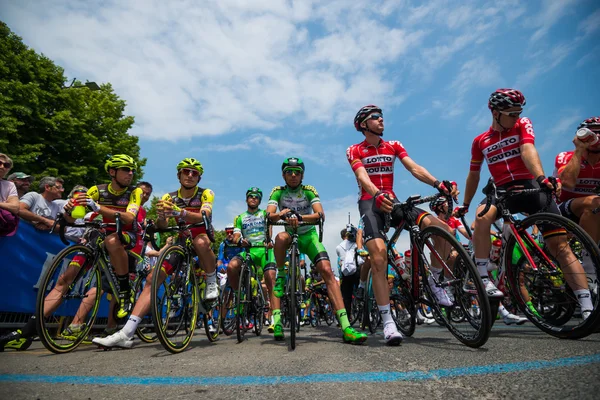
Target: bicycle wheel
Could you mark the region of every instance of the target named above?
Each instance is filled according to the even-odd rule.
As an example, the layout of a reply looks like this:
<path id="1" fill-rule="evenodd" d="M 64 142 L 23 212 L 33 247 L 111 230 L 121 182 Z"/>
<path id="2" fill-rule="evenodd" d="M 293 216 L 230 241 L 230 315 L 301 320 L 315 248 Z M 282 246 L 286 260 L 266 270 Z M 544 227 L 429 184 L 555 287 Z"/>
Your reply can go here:
<path id="1" fill-rule="evenodd" d="M 323 298 L 322 310 L 324 315 L 324 319 L 327 325 L 330 326 L 334 323 L 335 319 L 335 315 L 333 311 L 333 309 L 328 298 L 324 299 Z"/>
<path id="2" fill-rule="evenodd" d="M 43 345 L 52 352 L 59 354 L 72 351 L 86 338 L 94 323 L 98 312 L 102 292 L 100 274 L 95 253 L 89 248 L 83 245 L 74 245 L 64 249 L 56 255 L 52 263 L 44 274 L 37 294 L 35 314 L 38 334 Z"/>
<path id="3" fill-rule="evenodd" d="M 400 291 L 392 297 L 394 303 L 392 308 L 391 306 L 392 316 L 398 329 L 404 336 L 412 336 L 415 330 L 416 321 L 415 304 L 409 290 L 405 287 L 401 287 Z"/>
<path id="4" fill-rule="evenodd" d="M 576 256 L 570 259 L 573 263 L 575 258 L 582 265 L 588 284 L 600 274 L 600 251 L 588 234 L 573 222 L 561 216 L 548 213 L 539 213 L 530 216 L 516 224 L 516 228 L 535 264 L 535 268 L 521 258 L 519 261 L 513 260 L 513 252 L 524 254 L 518 247 L 515 237 L 511 236 L 506 244 L 505 263 L 507 267 L 507 275 L 513 295 L 519 308 L 531 322 L 543 331 L 555 337 L 573 339 L 583 338 L 594 332 L 600 324 L 600 299 L 596 290 L 590 290 L 593 309 L 591 314 L 586 320 L 582 320 L 579 302 L 573 290 L 583 289 L 574 282 L 577 277 L 572 273 L 567 273 L 557 260 L 568 260 L 571 252 Z M 530 233 L 533 226 L 543 226 L 546 233 L 550 232 L 565 231 L 564 235 L 549 236 L 538 244 L 531 243 Z M 556 254 L 552 254 L 548 241 L 554 246 Z"/>
<path id="5" fill-rule="evenodd" d="M 359 319 L 360 319 L 363 314 L 363 301 L 362 299 L 358 299 L 354 292 L 351 305 L 351 318 L 350 322 L 351 326 L 354 326 Z"/>
<path id="6" fill-rule="evenodd" d="M 294 350 L 296 346 L 296 328 L 298 324 L 297 318 L 299 311 L 298 305 L 296 300 L 297 280 L 297 265 L 298 261 L 296 248 L 292 245 L 289 267 L 289 298 L 288 309 L 289 313 L 288 316 L 290 324 L 290 346 L 291 350 Z"/>
<path id="7" fill-rule="evenodd" d="M 171 353 L 179 353 L 183 351 L 189 346 L 195 330 L 198 313 L 198 296 L 197 276 L 191 271 L 192 266 L 185 250 L 181 245 L 172 245 L 161 253 L 156 265 L 152 283 L 152 308 L 155 330 L 162 345 Z"/>
<path id="8" fill-rule="evenodd" d="M 491 313 L 487 295 L 474 263 L 462 245 L 450 233 L 443 229 L 435 226 L 429 226 L 421 232 L 418 243 L 419 247 L 419 270 L 423 277 L 422 285 L 435 317 L 440 318 L 451 333 L 461 342 L 470 347 L 477 348 L 486 343 L 489 337 L 491 326 Z M 435 293 L 444 290 L 445 286 L 449 288 L 449 297 L 453 297 L 453 306 L 447 307 L 439 304 Z M 425 278 L 432 268 L 443 270 L 444 279 L 434 277 L 435 288 L 430 286 L 429 279 Z M 465 319 L 460 322 L 455 322 L 451 317 L 454 308 L 459 308 Z M 471 308 L 474 301 L 480 306 L 477 314 L 468 312 Z"/>
<path id="9" fill-rule="evenodd" d="M 222 311 L 223 315 L 221 319 L 221 326 L 224 334 L 228 336 L 232 334 L 235 329 L 236 316 L 235 313 L 235 305 L 236 303 L 235 294 L 232 288 L 227 284 L 225 289 L 222 295 Z"/>
<path id="10" fill-rule="evenodd" d="M 252 307 L 254 319 L 254 327 L 253 329 L 256 336 L 260 336 L 262 332 L 264 326 L 264 322 L 266 305 L 264 294 L 261 283 L 257 279 L 256 284 L 256 294 L 253 298 L 253 307 Z"/>
<path id="11" fill-rule="evenodd" d="M 148 343 L 152 343 L 157 341 L 158 339 L 154 329 L 154 323 L 152 317 L 152 313 L 148 313 L 142 320 L 136 329 L 136 334 L 143 342 Z M 144 276 L 139 275 L 136 280 L 134 288 L 135 288 L 135 299 L 137 303 L 137 301 L 144 288 L 146 285 L 151 283 L 147 281 L 145 274 Z"/>
<path id="12" fill-rule="evenodd" d="M 364 312 L 365 318 L 363 322 L 366 326 L 368 325 L 370 333 L 375 333 L 378 326 L 381 321 L 381 317 L 380 315 L 378 306 L 376 301 L 372 284 L 372 272 L 370 269 L 368 276 L 367 282 L 367 286 L 365 292 L 365 301 Z"/>
<path id="13" fill-rule="evenodd" d="M 241 269 L 240 275 L 239 286 L 236 296 L 236 308 L 235 306 L 236 317 L 235 328 L 238 342 L 243 342 L 245 333 L 248 329 L 249 317 L 249 310 L 251 302 L 251 284 L 249 275 L 249 271 L 246 265 L 244 264 Z"/>
<path id="14" fill-rule="evenodd" d="M 318 299 L 315 293 L 311 293 L 310 298 L 310 306 L 306 309 L 307 311 L 309 320 L 312 327 L 316 327 L 316 326 L 320 325 L 319 314 L 319 308 Z"/>
<path id="15" fill-rule="evenodd" d="M 216 300 L 208 302 L 201 299 L 203 307 L 206 312 L 203 313 L 203 322 L 206 334 L 209 341 L 214 342 L 218 341 L 219 332 L 219 328 L 221 325 L 221 321 L 222 315 L 220 311 L 222 308 L 221 299 L 220 295 Z"/>

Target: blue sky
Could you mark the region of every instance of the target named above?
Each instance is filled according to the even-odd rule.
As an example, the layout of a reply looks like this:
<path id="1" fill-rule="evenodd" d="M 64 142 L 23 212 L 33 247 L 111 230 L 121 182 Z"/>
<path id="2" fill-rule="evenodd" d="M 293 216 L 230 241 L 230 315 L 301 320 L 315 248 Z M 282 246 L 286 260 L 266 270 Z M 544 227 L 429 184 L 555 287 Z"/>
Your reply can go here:
<path id="1" fill-rule="evenodd" d="M 327 1 L 239 0 L 166 2 L 162 1 L 8 1 L 2 2 L 2 19 L 30 46 L 64 67 L 67 78 L 110 83 L 127 104 L 127 113 L 137 121 L 131 133 L 139 136 L 142 156 L 148 158 L 144 179 L 153 182 L 157 196 L 177 188 L 175 165 L 182 157 L 196 157 L 206 168 L 201 184 L 215 190 L 214 222 L 219 229 L 245 209 L 244 192 L 250 186 L 260 186 L 267 196 L 273 186 L 281 184 L 280 164 L 286 156 L 299 156 L 307 163 L 304 182 L 318 188 L 327 216 L 325 243 L 332 257 L 350 211 L 355 225 L 358 219 L 356 182 L 345 157 L 345 148 L 362 140 L 362 135 L 354 130 L 352 120 L 358 108 L 368 103 L 383 107 L 386 125 L 384 139 L 402 141 L 410 156 L 439 179 L 456 180 L 462 188 L 467 174 L 472 140 L 492 124 L 487 105 L 488 95 L 498 87 L 517 87 L 528 98 L 524 115 L 532 120 L 544 169 L 550 175 L 556 153 L 571 149 L 576 126 L 584 119 L 599 114 L 600 8 L 596 1 L 574 0 L 526 1 L 503 0 L 489 1 Z M 412 178 L 398 162 L 395 172 L 395 190 L 400 199 L 416 193 L 431 194 L 432 189 Z"/>

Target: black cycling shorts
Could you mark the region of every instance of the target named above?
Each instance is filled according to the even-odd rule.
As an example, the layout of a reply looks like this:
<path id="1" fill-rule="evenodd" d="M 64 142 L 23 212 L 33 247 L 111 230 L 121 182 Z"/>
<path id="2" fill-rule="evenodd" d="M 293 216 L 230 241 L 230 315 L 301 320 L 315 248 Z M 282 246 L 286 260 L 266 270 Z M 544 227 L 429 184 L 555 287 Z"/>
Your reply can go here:
<path id="1" fill-rule="evenodd" d="M 563 202 L 558 205 L 560 211 L 563 216 L 576 223 L 579 224 L 580 220 L 580 219 L 577 215 L 572 212 L 571 207 L 571 203 L 573 199 L 570 199 Z"/>
<path id="2" fill-rule="evenodd" d="M 384 239 L 385 214 L 376 207 L 374 198 L 366 200 L 359 200 L 358 204 L 359 208 L 359 212 L 364 224 L 364 232 L 363 230 L 364 243 L 376 238 Z M 430 214 L 420 208 L 414 207 L 410 212 L 409 218 L 416 221 L 419 226 L 424 217 Z M 391 228 L 392 227 L 398 226 L 406 217 L 400 209 L 396 209 L 392 214 Z M 392 201 L 395 203 L 399 203 L 398 199 L 394 198 Z"/>

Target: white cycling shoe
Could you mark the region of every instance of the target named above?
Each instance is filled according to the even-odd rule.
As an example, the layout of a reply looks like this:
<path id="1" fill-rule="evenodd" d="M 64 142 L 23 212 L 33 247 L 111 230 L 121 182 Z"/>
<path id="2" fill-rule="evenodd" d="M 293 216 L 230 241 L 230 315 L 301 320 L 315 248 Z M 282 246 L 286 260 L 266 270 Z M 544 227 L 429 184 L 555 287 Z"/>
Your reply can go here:
<path id="1" fill-rule="evenodd" d="M 517 325 L 521 325 L 527 322 L 527 318 L 521 317 L 510 313 L 504 317 L 503 318 L 503 322 L 507 325 L 512 325 L 516 324 Z"/>
<path id="2" fill-rule="evenodd" d="M 218 285 L 215 281 L 211 283 L 207 283 L 205 291 L 205 300 L 211 301 L 217 299 L 219 295 Z"/>
<path id="3" fill-rule="evenodd" d="M 383 334 L 384 332 L 384 338 L 387 345 L 394 346 L 398 345 L 402 342 L 403 338 L 402 334 L 398 331 L 396 326 L 394 322 L 384 324 Z"/>
<path id="4" fill-rule="evenodd" d="M 488 297 L 493 298 L 503 298 L 504 296 L 503 292 L 498 289 L 491 280 L 487 279 L 482 279 L 483 283 L 485 287 Z"/>
<path id="5" fill-rule="evenodd" d="M 96 344 L 105 348 L 132 348 L 133 344 L 133 338 L 127 337 L 123 331 L 121 330 L 111 335 L 104 338 L 93 338 L 92 343 Z"/>
<path id="6" fill-rule="evenodd" d="M 435 297 L 439 305 L 444 306 L 452 306 L 453 303 L 446 292 L 442 287 L 436 285 L 432 275 L 429 275 L 428 280 L 429 285 L 432 290 Z"/>

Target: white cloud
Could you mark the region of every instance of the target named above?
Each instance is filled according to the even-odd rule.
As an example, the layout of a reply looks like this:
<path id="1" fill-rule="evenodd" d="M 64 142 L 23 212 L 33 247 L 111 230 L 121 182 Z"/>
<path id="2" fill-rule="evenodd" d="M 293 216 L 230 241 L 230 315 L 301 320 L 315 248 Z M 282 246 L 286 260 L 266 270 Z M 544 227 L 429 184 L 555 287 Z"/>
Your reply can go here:
<path id="1" fill-rule="evenodd" d="M 551 0 L 543 0 L 541 10 L 539 14 L 533 18 L 533 23 L 529 26 L 535 26 L 537 29 L 530 38 L 531 43 L 535 43 L 545 36 L 552 27 L 566 14 L 572 11 L 572 6 L 578 0 L 563 0 L 559 1 Z M 530 24 L 529 19 L 526 23 Z"/>
<path id="2" fill-rule="evenodd" d="M 558 120 L 552 124 L 552 128 L 547 131 L 547 133 L 537 138 L 538 143 L 537 145 L 539 153 L 544 153 L 554 146 L 558 139 L 568 145 L 570 138 L 574 137 L 576 128 L 583 118 L 581 116 L 581 112 L 578 110 L 569 109 L 560 111 Z"/>

